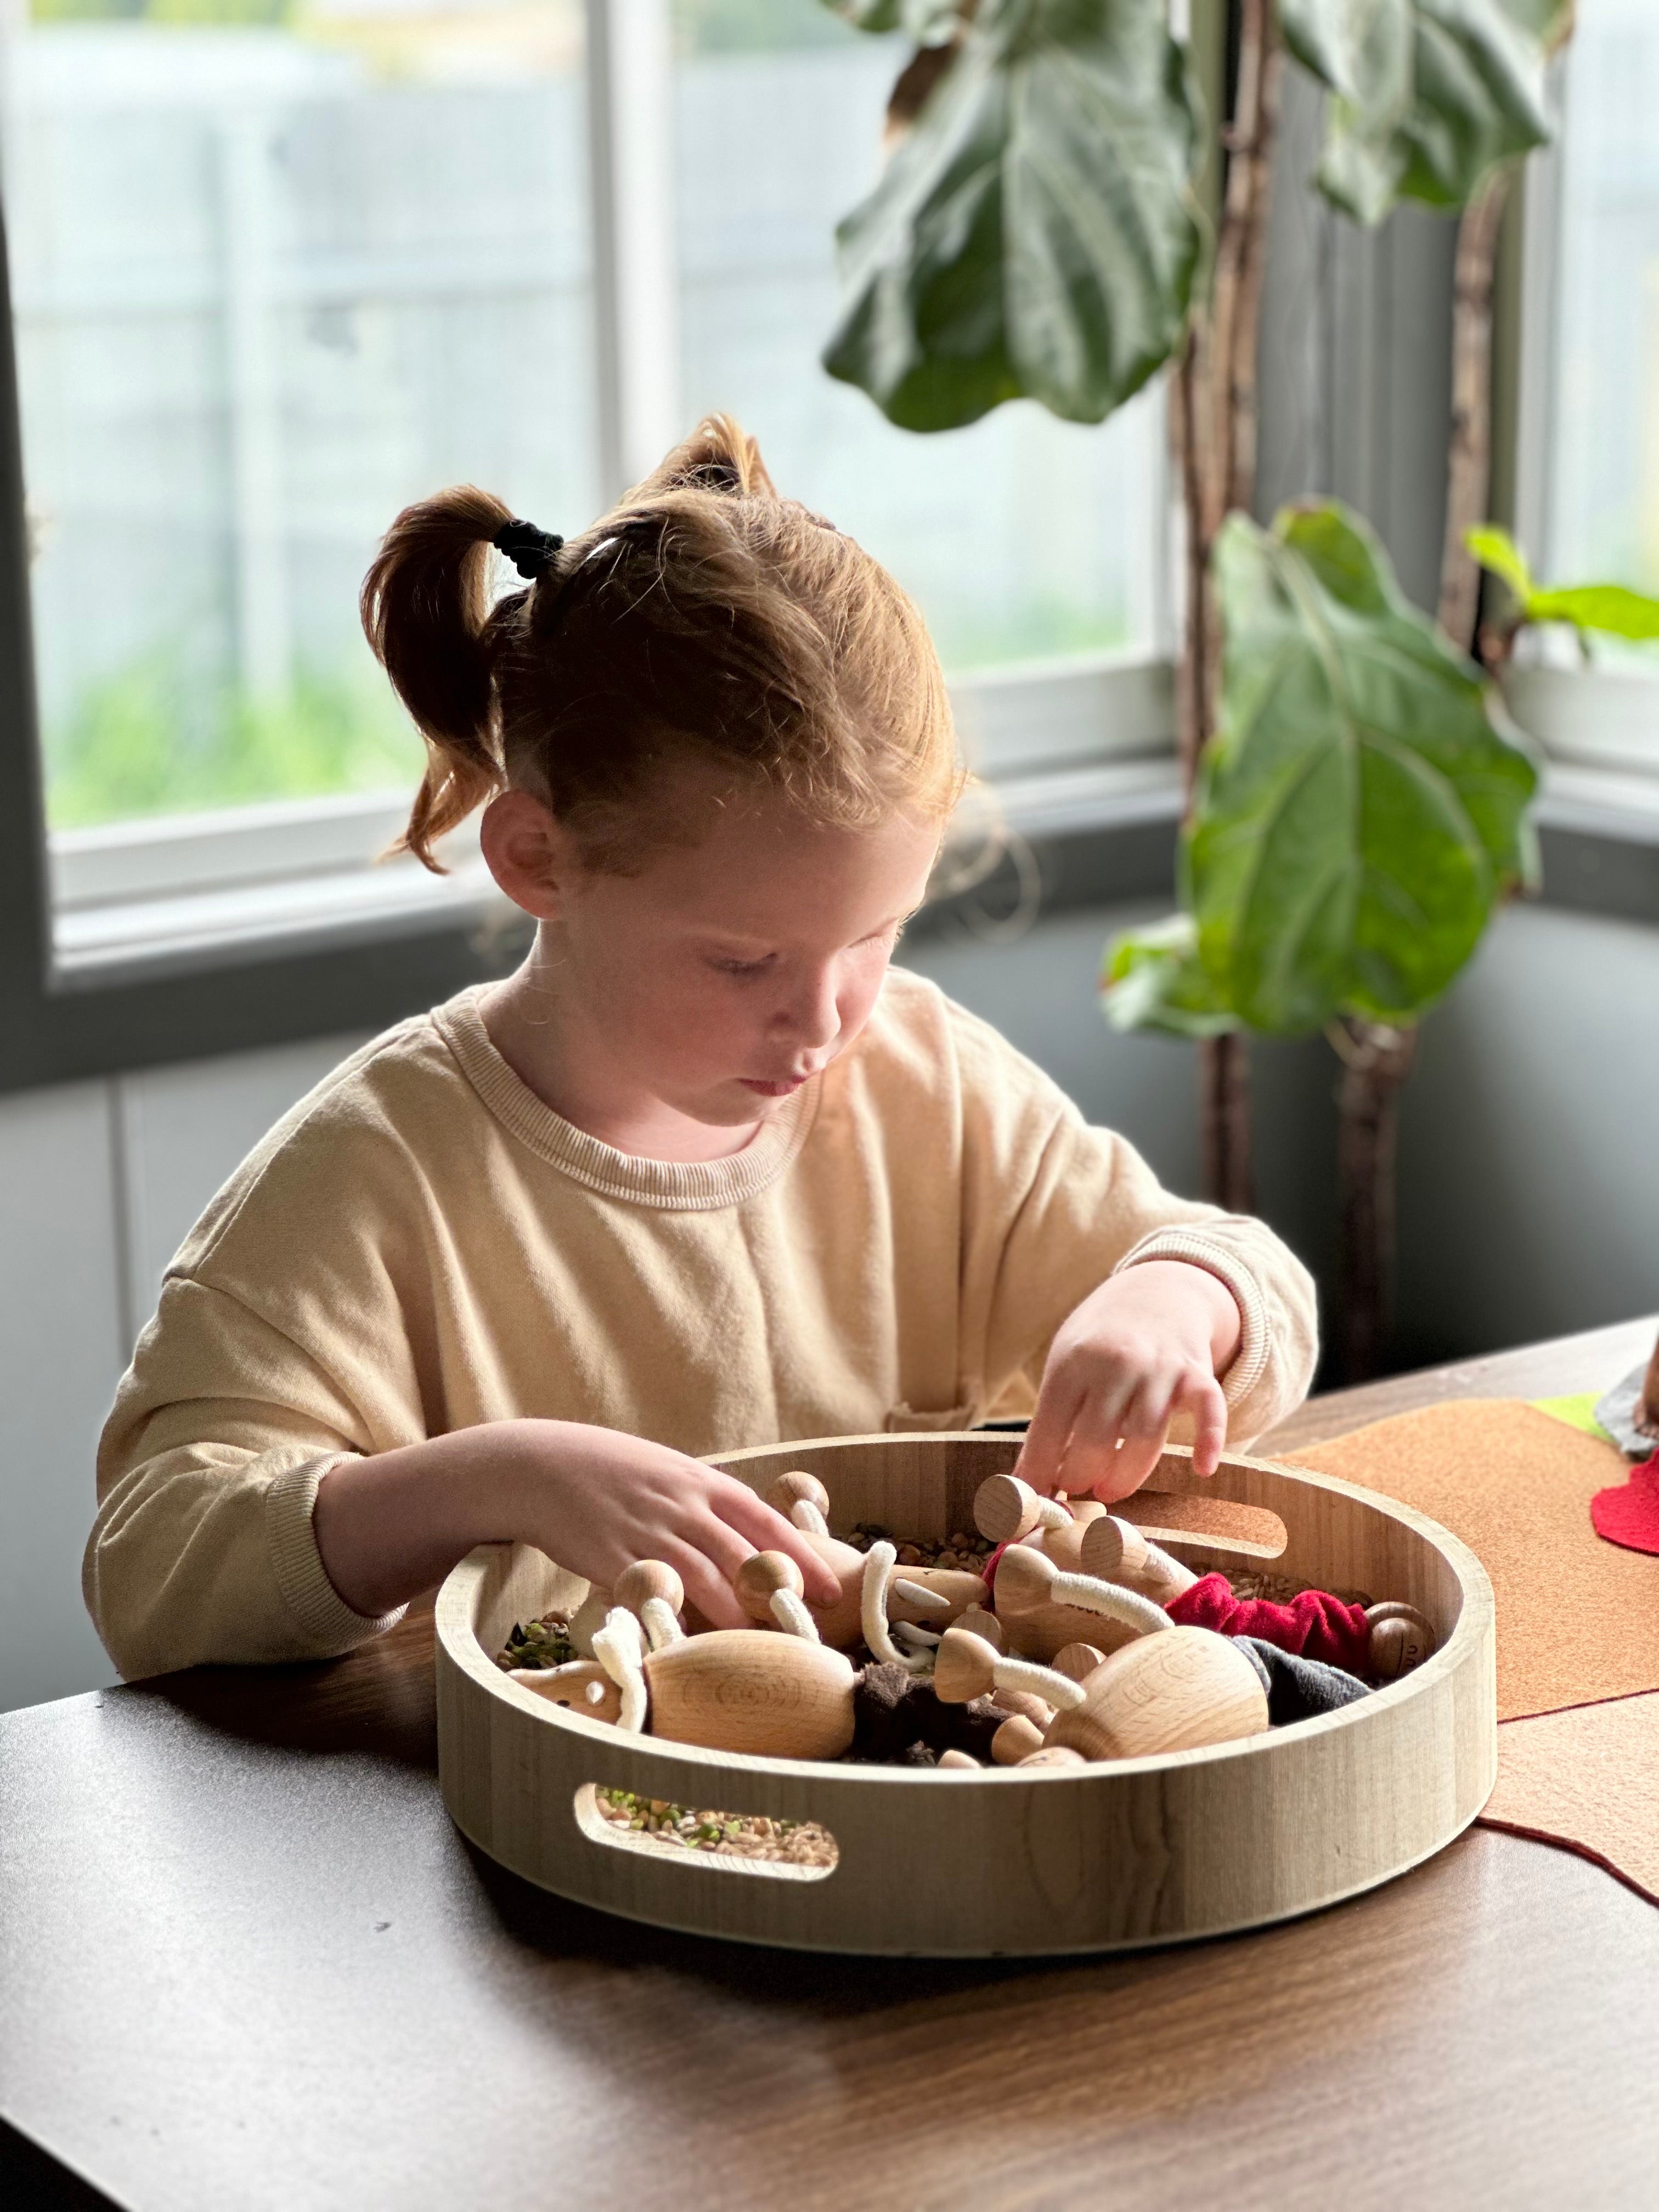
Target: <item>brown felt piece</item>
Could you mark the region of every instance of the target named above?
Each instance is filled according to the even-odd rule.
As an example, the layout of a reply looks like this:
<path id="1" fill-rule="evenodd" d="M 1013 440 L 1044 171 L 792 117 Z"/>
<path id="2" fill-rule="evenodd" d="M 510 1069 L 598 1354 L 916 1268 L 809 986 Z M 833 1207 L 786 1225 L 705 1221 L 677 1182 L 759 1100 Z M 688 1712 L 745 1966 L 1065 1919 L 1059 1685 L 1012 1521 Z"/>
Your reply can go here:
<path id="1" fill-rule="evenodd" d="M 1498 1781 L 1480 1819 L 1487 1825 L 1564 1846 L 1600 1863 L 1656 1904 L 1659 1904 L 1659 1695 L 1645 1694 L 1511 1723 L 1500 1729 Z"/>
<path id="2" fill-rule="evenodd" d="M 1623 1479 L 1626 1463 L 1614 1448 L 1520 1401 L 1463 1399 L 1408 1413 L 1287 1455 L 1288 1461 L 1384 1493 L 1427 1513 L 1470 1545 L 1492 1579 L 1496 1596 L 1498 1698 L 1500 1719 L 1507 1720 L 1659 1689 L 1659 1558 L 1617 1547 L 1596 1536 L 1589 1518 L 1589 1499 L 1597 1490 Z"/>

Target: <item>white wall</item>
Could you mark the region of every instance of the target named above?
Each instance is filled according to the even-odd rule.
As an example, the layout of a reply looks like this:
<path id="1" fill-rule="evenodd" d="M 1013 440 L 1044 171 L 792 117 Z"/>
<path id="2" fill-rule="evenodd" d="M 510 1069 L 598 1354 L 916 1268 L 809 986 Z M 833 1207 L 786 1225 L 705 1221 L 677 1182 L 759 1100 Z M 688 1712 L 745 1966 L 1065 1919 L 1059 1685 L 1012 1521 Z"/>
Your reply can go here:
<path id="1" fill-rule="evenodd" d="M 114 1677 L 80 1601 L 80 1557 L 94 1510 L 93 1463 L 96 1437 L 137 1331 L 154 1307 L 163 1267 L 209 1197 L 272 1121 L 358 1041 L 336 1038 L 264 1053 L 0 1098 L 0 1710 L 102 1686 Z"/>
<path id="2" fill-rule="evenodd" d="M 1401 1164 L 1401 1350 L 1413 1360 L 1450 1358 L 1659 1308 L 1659 932 L 1540 908 L 1507 914 L 1444 1010 L 1429 1023 L 1405 1115 Z M 93 1510 L 93 1444 L 134 1334 L 151 1309 L 164 1263 L 214 1189 L 275 1118 L 358 1041 L 335 1040 L 0 1100 L 0 1709 L 101 1685 L 112 1677 L 79 1601 L 79 1558 Z M 1197 1147 L 1191 1056 L 1179 1043 L 1109 1033 L 1096 1010 L 1094 984 L 1103 939 L 1129 914 L 1062 914 L 1010 945 L 939 939 L 913 945 L 904 956 L 1045 1065 L 1093 1118 L 1124 1130 L 1172 1186 L 1196 1187 Z M 1318 1039 L 1255 1054 L 1260 1207 L 1325 1280 L 1330 1276 L 1334 1063 Z"/>

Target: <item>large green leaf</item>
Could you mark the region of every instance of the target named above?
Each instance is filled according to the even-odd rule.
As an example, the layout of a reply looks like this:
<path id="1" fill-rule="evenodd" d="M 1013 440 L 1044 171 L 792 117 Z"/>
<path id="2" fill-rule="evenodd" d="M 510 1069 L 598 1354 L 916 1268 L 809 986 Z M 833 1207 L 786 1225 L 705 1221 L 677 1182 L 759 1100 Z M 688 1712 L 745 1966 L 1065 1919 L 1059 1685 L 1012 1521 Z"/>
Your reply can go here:
<path id="1" fill-rule="evenodd" d="M 1593 584 L 1541 588 L 1535 584 L 1524 557 L 1506 532 L 1491 525 L 1466 532 L 1466 545 L 1483 566 L 1500 576 L 1513 594 L 1524 622 L 1567 623 L 1580 630 L 1596 631 L 1640 642 L 1659 640 L 1659 599 L 1617 584 Z"/>
<path id="2" fill-rule="evenodd" d="M 1464 206 L 1493 167 L 1546 142 L 1550 135 L 1545 96 L 1547 57 L 1570 25 L 1571 0 L 1279 0 L 1285 43 L 1330 91 L 1326 150 L 1317 181 L 1328 198 L 1361 221 L 1374 224 L 1401 198 L 1448 209 Z"/>
<path id="3" fill-rule="evenodd" d="M 1344 1012 L 1391 1023 L 1414 1020 L 1450 982 L 1477 944 L 1495 900 L 1533 872 L 1525 809 L 1537 782 L 1531 760 L 1508 732 L 1491 685 L 1402 597 L 1382 547 L 1358 519 L 1333 504 L 1285 510 L 1267 532 L 1236 514 L 1218 542 L 1217 572 L 1225 635 L 1222 725 L 1203 762 L 1194 825 L 1183 849 L 1188 902 L 1197 921 L 1199 956 L 1225 1001 L 1254 1029 L 1281 1034 L 1309 1030 Z"/>
<path id="4" fill-rule="evenodd" d="M 1185 913 L 1118 934 L 1107 945 L 1101 977 L 1103 1007 L 1112 1026 L 1122 1031 L 1150 1028 L 1187 1038 L 1212 1036 L 1238 1030 L 1241 1023 L 1197 957 L 1196 930 L 1192 917 Z"/>
<path id="5" fill-rule="evenodd" d="M 1197 139 L 1196 111 L 1179 49 L 1166 33 L 1163 0 L 987 0 L 869 199 L 839 227 L 844 308 L 823 357 L 830 374 L 863 387 L 902 428 L 933 431 L 970 422 L 1005 400 L 1029 395 L 1066 419 L 1099 422 L 1139 389 L 1171 353 L 1182 337 L 1200 242 L 1191 181 Z"/>

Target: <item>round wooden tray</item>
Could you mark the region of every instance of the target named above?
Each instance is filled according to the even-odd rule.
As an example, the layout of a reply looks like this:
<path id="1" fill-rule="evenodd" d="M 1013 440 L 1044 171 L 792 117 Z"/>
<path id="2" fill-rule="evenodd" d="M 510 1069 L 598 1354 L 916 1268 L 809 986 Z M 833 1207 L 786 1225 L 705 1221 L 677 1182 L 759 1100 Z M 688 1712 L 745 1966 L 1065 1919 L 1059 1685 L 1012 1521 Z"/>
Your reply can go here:
<path id="1" fill-rule="evenodd" d="M 1474 1819 L 1494 1785 L 1497 1753 L 1493 1605 L 1488 1578 L 1468 1547 L 1419 1513 L 1336 1480 L 1233 1455 L 1206 1483 L 1171 1448 L 1146 1488 L 1120 1509 L 1159 1533 L 1180 1528 L 1185 1559 L 1204 1568 L 1204 1522 L 1214 1531 L 1231 1502 L 1278 1516 L 1285 1541 L 1261 1543 L 1261 1561 L 1321 1587 L 1410 1601 L 1434 1625 L 1437 1650 L 1413 1674 L 1335 1713 L 1231 1744 L 1073 1771 L 913 1770 L 750 1758 L 635 1736 L 539 1698 L 493 1664 L 514 1622 L 580 1601 L 586 1586 L 529 1547 L 481 1547 L 449 1575 L 438 1597 L 436 1656 L 441 1787 L 448 1811 L 466 1837 L 514 1872 L 565 1897 L 658 1925 L 766 1944 L 844 1952 L 975 1956 L 1120 1950 L 1249 1929 L 1335 1902 L 1401 1873 L 1444 1846 Z M 967 1526 L 977 1485 L 1014 1465 L 1017 1436 L 951 1434 L 830 1439 L 720 1455 L 711 1462 L 762 1491 L 784 1468 L 808 1468 L 827 1485 L 836 1531 L 876 1520 L 902 1536 L 935 1540 Z M 730 1812 L 822 1823 L 839 1850 L 833 1869 L 781 1865 L 701 1852 L 607 1823 L 592 1802 L 596 1786 Z"/>

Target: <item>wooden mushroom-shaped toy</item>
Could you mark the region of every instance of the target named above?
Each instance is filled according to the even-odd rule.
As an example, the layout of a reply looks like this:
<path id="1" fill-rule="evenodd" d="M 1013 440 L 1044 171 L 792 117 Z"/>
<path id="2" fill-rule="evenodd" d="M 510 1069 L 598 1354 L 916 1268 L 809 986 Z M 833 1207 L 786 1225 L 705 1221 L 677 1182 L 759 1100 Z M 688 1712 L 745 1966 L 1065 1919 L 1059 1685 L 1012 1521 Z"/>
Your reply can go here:
<path id="1" fill-rule="evenodd" d="M 827 1536 L 830 1533 L 827 1516 L 830 1501 L 828 1491 L 819 1479 L 801 1469 L 780 1474 L 766 1492 L 766 1502 L 802 1531 Z"/>
<path id="2" fill-rule="evenodd" d="M 749 1617 L 763 1626 L 775 1626 L 810 1641 L 821 1640 L 818 1627 L 804 1600 L 804 1577 L 795 1560 L 786 1553 L 769 1551 L 753 1553 L 738 1568 L 732 1581 L 734 1592 Z"/>
<path id="3" fill-rule="evenodd" d="M 1200 1579 L 1192 1571 L 1148 1539 L 1133 1522 L 1103 1512 L 1082 1530 L 1079 1550 L 1081 1571 L 1091 1577 L 1130 1588 L 1164 1607 Z"/>
<path id="4" fill-rule="evenodd" d="M 995 1571 L 994 1599 L 999 1615 L 1010 1623 L 1046 1607 L 1062 1606 L 1120 1623 L 1139 1634 L 1169 1630 L 1170 1624 L 1162 1607 L 1151 1599 L 1125 1587 L 1091 1577 L 1064 1572 L 1050 1558 L 1030 1547 L 1016 1543 L 1003 1551 Z"/>
<path id="5" fill-rule="evenodd" d="M 724 1630 L 697 1635 L 647 1655 L 642 1666 L 650 1696 L 650 1734 L 666 1740 L 752 1756 L 811 1759 L 837 1759 L 852 1744 L 854 1725 L 854 1671 L 849 1659 L 824 1643 L 791 1634 L 758 1634 L 750 1630 Z"/>
<path id="6" fill-rule="evenodd" d="M 685 1632 L 678 1617 L 686 1603 L 683 1583 L 675 1569 L 660 1561 L 645 1560 L 629 1565 L 618 1577 L 612 1594 L 615 1602 L 639 1618 L 647 1646 L 653 1650 L 680 1639 Z"/>
<path id="7" fill-rule="evenodd" d="M 1267 1698 L 1255 1665 L 1230 1638 L 1205 1629 L 1171 1626 L 1163 1634 L 1141 1638 L 1110 1655 L 1081 1686 L 1077 1703 L 1058 1712 L 1048 1732 L 1045 1747 L 1074 1750 L 1089 1761 L 1159 1755 L 1257 1735 L 1268 1728 Z"/>
<path id="8" fill-rule="evenodd" d="M 1072 1515 L 1059 1499 L 1042 1495 L 1013 1474 L 996 1474 L 985 1479 L 975 1495 L 973 1515 L 978 1531 L 994 1545 L 1019 1541 L 1040 1528 L 1063 1531 L 1073 1526 Z"/>
<path id="9" fill-rule="evenodd" d="M 932 1682 L 936 1697 L 946 1704 L 964 1704 L 993 1692 L 1030 1692 L 1055 1709 L 1082 1704 L 1084 1691 L 1079 1684 L 1047 1668 L 1001 1655 L 992 1644 L 968 1630 L 954 1627 L 945 1632 L 937 1650 Z"/>

